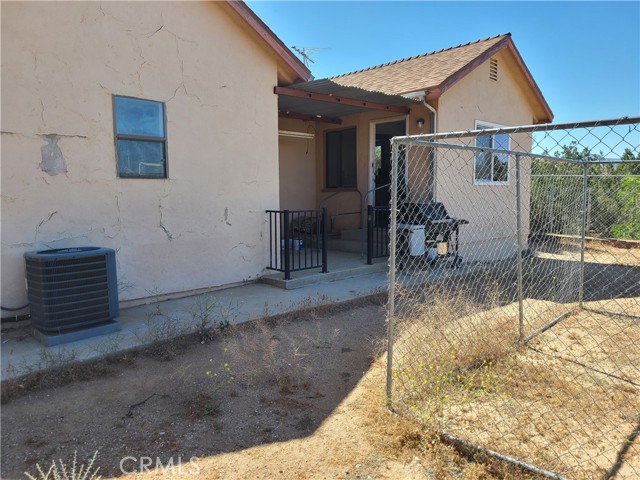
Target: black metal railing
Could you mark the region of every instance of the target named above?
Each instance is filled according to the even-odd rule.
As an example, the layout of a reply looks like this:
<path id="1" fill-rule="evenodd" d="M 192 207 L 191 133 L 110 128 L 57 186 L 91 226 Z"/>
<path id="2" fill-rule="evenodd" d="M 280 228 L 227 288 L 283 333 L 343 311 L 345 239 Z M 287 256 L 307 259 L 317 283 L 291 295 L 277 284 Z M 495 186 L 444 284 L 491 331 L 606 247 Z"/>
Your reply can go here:
<path id="1" fill-rule="evenodd" d="M 369 205 L 367 211 L 367 264 L 372 264 L 374 258 L 377 258 L 389 256 L 389 230 L 390 208 L 386 207 L 376 207 Z"/>
<path id="2" fill-rule="evenodd" d="M 327 273 L 327 208 L 317 210 L 267 210 L 269 221 L 269 263 L 267 269 L 283 272 L 285 280 L 291 280 L 291 272 L 321 268 L 323 273 Z"/>

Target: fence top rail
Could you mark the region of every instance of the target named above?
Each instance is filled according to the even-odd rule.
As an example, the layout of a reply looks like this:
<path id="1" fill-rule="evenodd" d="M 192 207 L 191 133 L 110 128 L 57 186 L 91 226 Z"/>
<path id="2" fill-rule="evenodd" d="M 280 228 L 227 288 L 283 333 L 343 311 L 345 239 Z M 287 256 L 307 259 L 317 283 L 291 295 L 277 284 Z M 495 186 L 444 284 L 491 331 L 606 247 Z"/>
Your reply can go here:
<path id="1" fill-rule="evenodd" d="M 412 139 L 411 143 L 415 145 L 423 145 L 437 148 L 439 147 L 449 149 L 462 150 L 466 150 L 483 153 L 492 152 L 490 153 L 507 154 L 523 157 L 524 156 L 532 158 L 545 159 L 580 165 L 585 164 L 594 164 L 600 162 L 591 162 L 564 158 L 540 154 L 535 154 L 530 152 L 515 150 L 498 149 L 494 148 L 455 144 L 436 142 L 426 141 L 418 139 Z"/>
<path id="2" fill-rule="evenodd" d="M 629 178 L 627 177 L 636 178 L 640 178 L 640 174 L 591 174 L 587 174 L 589 178 Z M 540 174 L 532 173 L 531 176 L 534 177 L 551 177 L 555 178 L 570 177 L 583 178 L 584 174 Z"/>
<path id="3" fill-rule="evenodd" d="M 611 119 L 553 124 L 552 123 L 509 127 L 500 127 L 489 129 L 471 130 L 409 136 L 401 136 L 393 137 L 392 141 L 402 143 L 411 142 L 420 139 L 429 141 L 455 138 L 474 137 L 480 135 L 485 135 L 499 133 L 512 133 L 545 132 L 559 130 L 571 130 L 583 128 L 589 128 L 609 126 L 619 126 L 636 124 L 640 124 L 640 117 L 624 117 Z"/>

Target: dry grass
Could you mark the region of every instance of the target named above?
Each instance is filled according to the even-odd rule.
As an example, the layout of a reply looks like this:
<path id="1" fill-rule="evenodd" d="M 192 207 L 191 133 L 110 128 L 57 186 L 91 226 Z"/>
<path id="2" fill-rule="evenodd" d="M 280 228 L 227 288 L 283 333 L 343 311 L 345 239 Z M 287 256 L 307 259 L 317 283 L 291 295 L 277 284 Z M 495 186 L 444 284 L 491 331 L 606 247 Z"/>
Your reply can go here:
<path id="1" fill-rule="evenodd" d="M 470 402 L 481 396 L 500 391 L 509 383 L 495 375 L 493 366 L 506 356 L 518 338 L 517 319 L 496 307 L 483 311 L 481 306 L 463 294 L 445 295 L 441 293 L 437 296 L 432 295 L 429 304 L 414 304 L 409 317 L 398 321 L 398 331 L 394 348 L 394 397 L 400 409 L 409 411 L 413 415 L 437 430 L 445 428 L 443 412 L 446 406 L 453 401 Z"/>
<path id="2" fill-rule="evenodd" d="M 418 420 L 429 429 L 453 433 L 476 444 L 523 459 L 539 467 L 580 479 L 602 477 L 615 461 L 617 453 L 639 420 L 640 403 L 640 359 L 637 347 L 640 342 L 640 323 L 632 318 L 598 314 L 586 310 L 572 314 L 536 337 L 526 346 L 514 348 L 518 338 L 517 308 L 513 305 L 499 306 L 479 304 L 460 294 L 440 295 L 427 304 L 414 304 L 404 319 L 399 321 L 397 341 L 394 347 L 394 406 Z M 574 305 L 554 306 L 548 302 L 527 300 L 525 310 L 537 328 Z"/>
<path id="3" fill-rule="evenodd" d="M 444 439 L 436 429 L 407 415 L 397 415 L 387 409 L 382 390 L 384 370 L 384 358 L 380 358 L 373 366 L 366 378 L 363 403 L 366 407 L 364 429 L 372 444 L 377 446 L 376 452 L 380 457 L 394 459 L 408 465 L 417 462 L 426 478 L 449 479 L 507 479 L 520 480 L 537 478 L 519 468 L 478 453 L 458 448 Z"/>

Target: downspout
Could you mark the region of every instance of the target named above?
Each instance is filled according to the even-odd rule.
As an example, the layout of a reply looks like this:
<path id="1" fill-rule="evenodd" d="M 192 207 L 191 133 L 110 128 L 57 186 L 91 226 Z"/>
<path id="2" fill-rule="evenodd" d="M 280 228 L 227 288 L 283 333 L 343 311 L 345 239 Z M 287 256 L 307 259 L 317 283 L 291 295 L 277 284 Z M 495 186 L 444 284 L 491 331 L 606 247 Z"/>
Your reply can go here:
<path id="1" fill-rule="evenodd" d="M 437 131 L 437 114 L 436 110 L 426 101 L 426 91 L 425 94 L 421 98 L 421 100 L 424 106 L 430 111 L 432 116 L 431 121 L 431 134 L 435 134 Z"/>

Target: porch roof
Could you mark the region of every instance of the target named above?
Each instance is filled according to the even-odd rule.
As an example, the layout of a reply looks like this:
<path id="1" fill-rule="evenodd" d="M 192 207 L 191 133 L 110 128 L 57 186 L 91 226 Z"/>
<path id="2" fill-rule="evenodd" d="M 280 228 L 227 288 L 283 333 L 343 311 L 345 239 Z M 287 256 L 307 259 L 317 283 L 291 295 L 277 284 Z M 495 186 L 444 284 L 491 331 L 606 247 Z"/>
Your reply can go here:
<path id="1" fill-rule="evenodd" d="M 340 85 L 330 79 L 320 79 L 282 87 L 275 87 L 274 91 L 278 96 L 278 108 L 280 116 L 312 121 L 322 121 L 332 123 L 341 123 L 340 117 L 353 114 L 374 110 L 408 114 L 413 106 L 420 104 L 418 100 L 369 90 L 357 87 Z"/>

